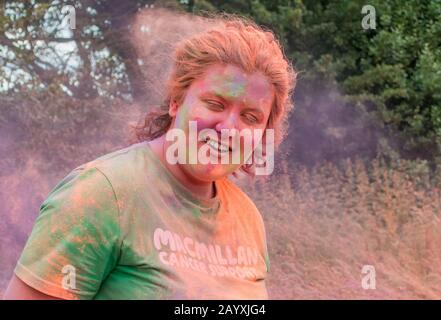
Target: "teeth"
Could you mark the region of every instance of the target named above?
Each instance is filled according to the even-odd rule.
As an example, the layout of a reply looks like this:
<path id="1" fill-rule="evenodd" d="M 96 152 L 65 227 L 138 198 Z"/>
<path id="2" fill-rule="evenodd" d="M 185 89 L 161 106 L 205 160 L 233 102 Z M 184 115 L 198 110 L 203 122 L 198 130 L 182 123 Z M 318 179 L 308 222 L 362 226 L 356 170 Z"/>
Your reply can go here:
<path id="1" fill-rule="evenodd" d="M 207 138 L 206 141 L 207 144 L 212 148 L 221 153 L 225 153 L 229 151 L 229 148 L 221 144 L 219 144 L 215 141 Z"/>

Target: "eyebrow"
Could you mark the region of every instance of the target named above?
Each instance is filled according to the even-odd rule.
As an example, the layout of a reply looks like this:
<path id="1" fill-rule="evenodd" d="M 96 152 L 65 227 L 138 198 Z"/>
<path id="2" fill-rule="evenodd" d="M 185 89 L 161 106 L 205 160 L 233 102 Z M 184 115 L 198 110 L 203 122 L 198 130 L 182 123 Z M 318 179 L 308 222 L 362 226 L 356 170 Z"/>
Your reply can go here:
<path id="1" fill-rule="evenodd" d="M 201 92 L 200 97 L 216 96 L 215 97 L 219 98 L 225 102 L 231 102 L 232 99 L 221 94 L 213 91 L 206 91 L 202 93 Z M 245 104 L 246 106 L 245 110 L 250 110 L 255 111 L 259 113 L 263 116 L 264 116 L 264 113 L 262 109 L 254 106 L 252 106 Z"/>

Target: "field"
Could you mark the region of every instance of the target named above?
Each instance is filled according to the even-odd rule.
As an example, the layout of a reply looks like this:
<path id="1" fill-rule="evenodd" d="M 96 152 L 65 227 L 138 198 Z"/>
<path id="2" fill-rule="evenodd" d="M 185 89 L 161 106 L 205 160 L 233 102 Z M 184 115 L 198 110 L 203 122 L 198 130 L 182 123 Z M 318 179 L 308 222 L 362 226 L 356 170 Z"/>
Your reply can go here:
<path id="1" fill-rule="evenodd" d="M 326 162 L 311 168 L 299 167 L 291 163 L 288 157 L 277 164 L 277 172 L 266 181 L 258 181 L 245 188 L 260 210 L 265 221 L 271 265 L 267 283 L 271 299 L 441 299 L 441 244 L 440 221 L 441 205 L 440 172 L 429 168 L 424 161 L 399 161 L 387 163 L 378 159 L 365 164 L 362 160 L 348 160 L 338 166 Z M 128 144 L 127 120 L 136 119 L 138 110 L 115 104 L 94 102 L 77 108 L 74 116 L 58 111 L 69 105 L 63 100 L 51 109 L 48 104 L 17 104 L 11 99 L 2 116 L 1 122 L 10 126 L 3 134 L 2 146 L 5 156 L 1 162 L 0 198 L 1 202 L 0 221 L 0 296 L 5 289 L 15 264 L 38 213 L 39 206 L 53 186 L 75 166 Z M 362 268 L 366 265 L 374 266 L 376 274 L 375 289 L 362 289 Z"/>
<path id="2" fill-rule="evenodd" d="M 441 256 L 440 214 L 441 210 L 440 189 L 432 184 L 428 173 L 414 172 L 415 163 L 403 162 L 393 169 L 378 162 L 373 162 L 366 168 L 361 161 L 347 162 L 344 171 L 328 164 L 310 170 L 302 169 L 286 173 L 266 184 L 255 184 L 250 192 L 264 216 L 267 228 L 271 265 L 268 287 L 272 299 L 441 299 L 441 274 L 440 270 Z M 376 272 L 376 288 L 367 290 L 362 287 L 363 265 L 372 265 Z M 421 164 L 420 171 L 425 167 Z"/>

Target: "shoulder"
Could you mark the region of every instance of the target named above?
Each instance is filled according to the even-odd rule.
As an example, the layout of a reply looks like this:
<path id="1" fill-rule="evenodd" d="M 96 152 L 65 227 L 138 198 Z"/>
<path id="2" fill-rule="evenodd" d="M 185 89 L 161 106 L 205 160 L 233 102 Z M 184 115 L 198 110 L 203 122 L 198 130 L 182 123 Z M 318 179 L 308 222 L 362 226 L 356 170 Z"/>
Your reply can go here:
<path id="1" fill-rule="evenodd" d="M 128 169 L 133 168 L 137 164 L 142 162 L 144 154 L 145 143 L 139 143 L 108 153 L 82 165 L 77 168 L 83 168 L 85 169 L 94 167 L 98 169 L 104 173 L 104 174 L 113 172 L 113 173 L 121 171 L 128 173 Z"/>
<path id="2" fill-rule="evenodd" d="M 77 230 L 90 227 L 90 232 L 119 235 L 125 227 L 123 216 L 127 205 L 131 203 L 127 200 L 136 186 L 135 176 L 141 181 L 140 175 L 136 168 L 142 162 L 140 149 L 141 145 L 132 145 L 132 146 L 109 153 L 77 167 L 72 170 L 57 183 L 41 205 L 36 228 L 36 232 L 44 232 L 49 226 L 51 230 L 60 230 L 69 226 L 76 226 Z"/>
<path id="3" fill-rule="evenodd" d="M 134 186 L 142 175 L 139 173 L 143 171 L 146 164 L 145 157 L 145 143 L 137 143 L 122 149 L 120 149 L 104 155 L 89 162 L 83 164 L 74 170 L 85 170 L 83 171 L 97 170 L 105 177 L 116 193 L 118 193 L 130 186 Z"/>
<path id="4" fill-rule="evenodd" d="M 140 180 L 139 167 L 144 163 L 141 149 L 143 144 L 137 144 L 129 147 L 112 152 L 76 167 L 58 182 L 45 201 L 42 206 L 51 205 L 56 202 L 65 206 L 68 204 L 73 207 L 85 206 L 89 204 L 97 205 L 102 204 L 113 205 L 119 212 L 121 209 L 121 200 L 124 200 L 124 195 L 131 192 L 129 189 L 133 189 L 136 184 L 136 177 Z"/>
<path id="5" fill-rule="evenodd" d="M 253 218 L 260 223 L 259 224 L 263 226 L 263 219 L 261 214 L 259 210 L 251 198 L 238 186 L 233 182 L 227 178 L 222 179 L 218 180 L 218 185 L 220 186 L 222 194 L 221 197 L 228 197 L 227 202 L 238 210 L 245 214 L 250 218 Z"/>
<path id="6" fill-rule="evenodd" d="M 40 213 L 37 220 L 46 220 L 52 224 L 54 216 L 61 222 L 62 221 L 69 225 L 92 219 L 93 220 L 101 219 L 103 221 L 118 223 L 118 214 L 119 210 L 114 191 L 107 177 L 95 166 L 79 166 L 73 170 L 58 182 L 56 186 L 51 190 L 43 202 L 40 207 Z"/>

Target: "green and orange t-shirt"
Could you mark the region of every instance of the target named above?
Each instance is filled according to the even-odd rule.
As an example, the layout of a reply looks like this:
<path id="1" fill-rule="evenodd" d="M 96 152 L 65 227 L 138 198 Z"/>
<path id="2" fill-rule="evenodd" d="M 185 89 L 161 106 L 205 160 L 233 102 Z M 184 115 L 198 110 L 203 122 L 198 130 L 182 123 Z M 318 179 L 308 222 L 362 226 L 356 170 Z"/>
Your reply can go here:
<path id="1" fill-rule="evenodd" d="M 76 168 L 55 187 L 41 206 L 38 218 L 15 269 L 15 274 L 28 285 L 48 295 L 66 299 L 268 299 L 265 281 L 269 267 L 269 262 L 263 220 L 258 210 L 246 194 L 227 178 L 215 181 L 216 195 L 213 199 L 200 199 L 180 183 L 165 167 L 147 143 L 143 142 L 109 154 Z"/>

